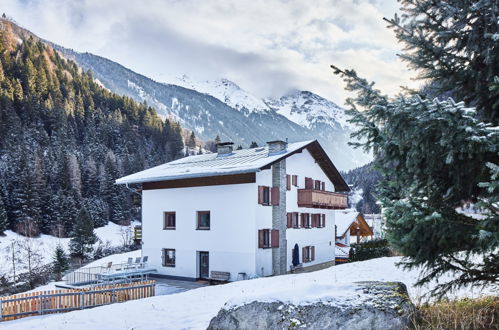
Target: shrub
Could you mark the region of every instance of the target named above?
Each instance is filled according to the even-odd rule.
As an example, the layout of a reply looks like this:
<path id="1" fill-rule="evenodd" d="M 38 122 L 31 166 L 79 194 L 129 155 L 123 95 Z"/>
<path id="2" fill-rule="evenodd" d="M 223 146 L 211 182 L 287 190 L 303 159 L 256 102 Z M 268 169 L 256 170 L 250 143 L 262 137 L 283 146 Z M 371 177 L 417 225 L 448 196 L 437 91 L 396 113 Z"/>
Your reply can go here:
<path id="1" fill-rule="evenodd" d="M 351 248 L 349 253 L 349 257 L 350 261 L 359 261 L 388 256 L 391 256 L 391 252 L 386 239 L 376 239 L 356 244 L 351 244 Z"/>

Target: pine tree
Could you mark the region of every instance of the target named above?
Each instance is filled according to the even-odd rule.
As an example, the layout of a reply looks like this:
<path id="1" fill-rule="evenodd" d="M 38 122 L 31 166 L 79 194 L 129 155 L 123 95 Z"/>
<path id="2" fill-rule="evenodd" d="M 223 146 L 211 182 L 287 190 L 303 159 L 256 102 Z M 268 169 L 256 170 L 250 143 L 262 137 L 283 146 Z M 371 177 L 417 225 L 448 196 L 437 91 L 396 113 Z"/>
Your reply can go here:
<path id="1" fill-rule="evenodd" d="M 362 141 L 354 145 L 373 152 L 383 178 L 377 188 L 388 227 L 388 238 L 392 245 L 405 256 L 404 265 L 409 268 L 422 267 L 423 273 L 417 284 L 423 285 L 440 277 L 447 272 L 454 273 L 455 280 L 439 283 L 431 293 L 440 296 L 464 284 L 478 285 L 497 282 L 499 278 L 499 258 L 496 251 L 499 246 L 499 231 L 496 205 L 490 210 L 488 204 L 498 192 L 491 188 L 497 177 L 490 174 L 489 168 L 494 169 L 498 162 L 499 132 L 492 127 L 497 121 L 497 98 L 493 99 L 497 87 L 498 57 L 497 44 L 488 40 L 498 33 L 498 24 L 492 23 L 497 15 L 497 6 L 490 1 L 452 1 L 453 7 L 447 2 L 402 0 L 402 10 L 406 15 L 402 21 L 396 17 L 389 21 L 396 31 L 397 38 L 407 46 L 402 56 L 425 78 L 429 78 L 430 93 L 410 92 L 392 99 L 375 89 L 373 84 L 361 78 L 352 70 L 343 71 L 332 65 L 335 72 L 344 78 L 347 90 L 355 92 L 357 96 L 349 100 L 351 121 L 361 128 L 352 136 Z M 480 219 L 464 211 L 465 204 L 476 203 L 480 213 Z M 468 103 L 444 100 L 444 96 L 452 96 Z"/>
<path id="2" fill-rule="evenodd" d="M 60 281 L 63 275 L 69 268 L 69 261 L 64 250 L 61 245 L 58 244 L 54 252 L 53 261 L 53 271 L 56 277 L 56 280 Z"/>
<path id="3" fill-rule="evenodd" d="M 3 199 L 1 195 L 0 196 L 0 234 L 3 234 L 8 228 L 8 222 L 7 213 Z"/>
<path id="4" fill-rule="evenodd" d="M 431 81 L 426 91 L 429 98 L 446 95 L 465 102 L 469 105 L 476 107 L 479 116 L 482 120 L 498 124 L 497 103 L 498 94 L 490 92 L 489 88 L 493 83 L 499 72 L 499 61 L 497 60 L 499 49 L 497 38 L 499 31 L 497 19 L 499 9 L 496 0 L 435 1 L 419 0 L 401 0 L 402 19 L 396 16 L 392 19 L 385 19 L 395 31 L 397 39 L 405 45 L 404 52 L 399 57 L 408 63 L 410 67 L 416 70 L 419 74 L 418 78 Z"/>
<path id="5" fill-rule="evenodd" d="M 254 141 L 252 141 L 249 148 L 258 148 L 258 144 Z"/>
<path id="6" fill-rule="evenodd" d="M 188 147 L 194 149 L 196 146 L 196 141 L 194 132 L 191 132 L 190 139 L 189 137 Z"/>
<path id="7" fill-rule="evenodd" d="M 81 208 L 75 223 L 73 230 L 71 234 L 71 239 L 69 243 L 69 247 L 71 256 L 79 259 L 84 260 L 88 258 L 93 250 L 93 246 L 97 241 L 97 237 L 94 232 L 94 226 L 92 221 L 88 213 L 85 208 Z"/>
<path id="8" fill-rule="evenodd" d="M 217 135 L 214 140 L 215 144 L 217 144 L 221 143 L 221 139 L 219 135 Z"/>

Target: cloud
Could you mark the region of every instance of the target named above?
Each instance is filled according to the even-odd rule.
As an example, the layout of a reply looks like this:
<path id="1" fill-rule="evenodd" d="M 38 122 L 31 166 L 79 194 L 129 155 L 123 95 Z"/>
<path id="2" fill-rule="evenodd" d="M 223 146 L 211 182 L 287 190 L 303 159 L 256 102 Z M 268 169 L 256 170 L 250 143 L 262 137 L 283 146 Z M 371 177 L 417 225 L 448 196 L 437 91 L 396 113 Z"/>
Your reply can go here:
<path id="1" fill-rule="evenodd" d="M 354 68 L 362 75 L 377 82 L 378 87 L 391 94 L 396 93 L 399 85 L 415 85 L 410 79 L 411 74 L 395 55 L 401 47 L 380 18 L 392 15 L 396 7 L 396 1 L 344 0 L 287 1 L 271 0 L 234 1 L 220 0 L 202 1 L 190 0 L 174 1 L 150 0 L 146 1 L 88 0 L 77 2 L 58 0 L 35 0 L 29 1 L 3 0 L 3 10 L 22 25 L 45 39 L 79 51 L 86 51 L 109 58 L 158 81 L 164 81 L 170 76 L 186 74 L 195 79 L 214 79 L 224 77 L 234 81 L 242 87 L 260 96 L 278 96 L 291 89 L 311 90 L 341 104 L 348 95 L 340 79 L 332 75 L 329 65 L 333 64 L 346 68 Z"/>

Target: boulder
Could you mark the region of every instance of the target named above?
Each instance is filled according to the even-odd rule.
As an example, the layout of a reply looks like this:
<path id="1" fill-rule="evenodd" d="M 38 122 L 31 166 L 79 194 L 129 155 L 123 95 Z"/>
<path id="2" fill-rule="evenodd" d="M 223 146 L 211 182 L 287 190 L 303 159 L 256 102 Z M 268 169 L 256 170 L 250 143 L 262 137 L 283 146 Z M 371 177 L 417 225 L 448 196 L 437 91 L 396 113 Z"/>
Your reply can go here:
<path id="1" fill-rule="evenodd" d="M 295 328 L 318 329 L 381 329 L 385 330 L 406 328 L 410 323 L 416 309 L 409 298 L 406 286 L 399 282 L 357 282 L 352 285 L 352 294 L 350 300 L 348 296 L 335 297 L 333 292 L 327 297 L 322 297 L 316 301 L 309 301 L 301 303 L 293 303 L 265 298 L 263 302 L 257 300 L 237 306 L 231 306 L 228 302 L 210 322 L 208 329 L 291 329 Z"/>

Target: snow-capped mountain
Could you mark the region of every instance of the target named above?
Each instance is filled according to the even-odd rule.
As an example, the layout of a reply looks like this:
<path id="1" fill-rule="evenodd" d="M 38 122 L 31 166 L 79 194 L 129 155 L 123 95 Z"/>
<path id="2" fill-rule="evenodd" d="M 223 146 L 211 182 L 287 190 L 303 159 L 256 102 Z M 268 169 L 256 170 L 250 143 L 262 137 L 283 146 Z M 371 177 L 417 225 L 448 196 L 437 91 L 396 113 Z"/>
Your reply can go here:
<path id="1" fill-rule="evenodd" d="M 299 125 L 310 129 L 322 125 L 328 125 L 334 128 L 345 129 L 352 129 L 352 125 L 347 122 L 347 116 L 344 110 L 333 102 L 326 99 L 318 95 L 308 91 L 293 91 L 278 99 L 267 99 L 266 104 L 272 108 L 278 113 Z"/>
<path id="2" fill-rule="evenodd" d="M 344 111 L 335 104 L 311 92 L 300 91 L 291 93 L 277 99 L 262 99 L 241 88 L 236 84 L 226 79 L 210 81 L 195 81 L 185 76 L 167 80 L 168 83 L 161 83 L 134 72 L 113 61 L 88 53 L 79 53 L 53 44 L 65 57 L 72 59 L 85 70 L 93 70 L 94 77 L 110 91 L 128 96 L 140 102 L 145 101 L 156 109 L 159 115 L 176 120 L 184 127 L 195 132 L 196 136 L 205 141 L 212 140 L 218 135 L 223 140 L 247 147 L 254 141 L 263 146 L 267 140 L 286 139 L 290 142 L 312 139 L 318 139 L 339 169 L 346 170 L 360 166 L 368 162 L 371 158 L 359 150 L 354 150 L 348 144 L 351 128 L 346 121 Z"/>
<path id="3" fill-rule="evenodd" d="M 265 112 L 272 111 L 264 101 L 239 87 L 236 83 L 224 78 L 216 80 L 206 80 L 196 81 L 185 75 L 184 76 L 167 78 L 168 83 L 180 86 L 198 91 L 198 92 L 210 95 L 220 100 L 230 106 L 246 114 L 253 112 Z"/>

